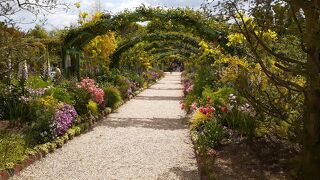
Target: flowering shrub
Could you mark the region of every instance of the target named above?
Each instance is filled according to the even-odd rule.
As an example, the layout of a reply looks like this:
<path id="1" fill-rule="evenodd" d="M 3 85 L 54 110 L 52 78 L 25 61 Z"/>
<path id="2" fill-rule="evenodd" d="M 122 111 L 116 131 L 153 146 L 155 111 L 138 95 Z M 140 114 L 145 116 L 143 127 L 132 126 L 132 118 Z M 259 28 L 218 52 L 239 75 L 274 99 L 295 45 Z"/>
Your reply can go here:
<path id="1" fill-rule="evenodd" d="M 39 99 L 40 104 L 44 106 L 44 107 L 48 109 L 49 108 L 56 108 L 56 107 L 58 103 L 58 102 L 57 100 L 52 97 L 54 96 L 45 96 L 47 97 L 43 97 Z"/>
<path id="2" fill-rule="evenodd" d="M 77 113 L 74 107 L 70 105 L 64 103 L 60 103 L 62 104 L 59 104 L 59 108 L 55 111 L 54 120 L 55 125 L 56 123 L 56 131 L 57 135 L 62 135 L 69 129 L 76 118 L 77 117 Z"/>
<path id="3" fill-rule="evenodd" d="M 191 83 L 189 82 L 185 82 L 183 85 L 183 91 L 184 95 L 186 95 L 190 93 L 193 89 L 193 87 Z"/>
<path id="4" fill-rule="evenodd" d="M 213 114 L 215 112 L 215 108 L 211 107 L 212 106 L 209 106 L 205 107 L 201 107 L 200 106 L 199 111 L 205 115 Z"/>
<path id="5" fill-rule="evenodd" d="M 98 116 L 99 114 L 99 109 L 97 103 L 93 101 L 89 101 L 87 105 L 87 107 L 89 111 L 91 114 L 91 115 Z"/>
<path id="6" fill-rule="evenodd" d="M 78 86 L 79 86 L 79 88 L 85 89 L 91 96 L 94 101 L 100 104 L 102 104 L 104 101 L 104 91 L 102 89 L 97 87 L 96 83 L 93 79 L 87 78 L 81 81 Z"/>

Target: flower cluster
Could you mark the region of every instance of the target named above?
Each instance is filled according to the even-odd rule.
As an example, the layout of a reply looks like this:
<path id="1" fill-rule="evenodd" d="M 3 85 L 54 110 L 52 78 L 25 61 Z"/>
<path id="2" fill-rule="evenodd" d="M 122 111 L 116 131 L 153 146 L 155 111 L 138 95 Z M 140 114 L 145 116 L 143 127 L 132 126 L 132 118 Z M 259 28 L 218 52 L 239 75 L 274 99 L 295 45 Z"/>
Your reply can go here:
<path id="1" fill-rule="evenodd" d="M 248 114 L 253 117 L 257 114 L 256 113 L 254 109 L 253 106 L 249 105 L 251 104 L 246 103 L 241 105 L 238 107 L 238 110 L 244 113 L 248 113 Z"/>
<path id="2" fill-rule="evenodd" d="M 236 104 L 237 102 L 237 98 L 234 94 L 230 94 L 229 97 L 229 102 L 232 104 Z"/>
<path id="3" fill-rule="evenodd" d="M 32 101 L 34 99 L 32 97 L 22 96 L 18 99 L 21 101 L 21 102 L 26 104 Z"/>
<path id="4" fill-rule="evenodd" d="M 183 89 L 183 93 L 186 95 L 192 91 L 193 89 L 193 85 L 191 83 L 187 82 L 185 84 L 184 82 Z"/>
<path id="5" fill-rule="evenodd" d="M 37 96 L 41 96 L 50 88 L 37 88 L 39 89 L 26 88 L 27 92 L 31 95 Z"/>
<path id="6" fill-rule="evenodd" d="M 184 110 L 185 109 L 185 105 L 182 100 L 179 102 L 181 106 L 181 110 Z"/>
<path id="7" fill-rule="evenodd" d="M 197 110 L 198 108 L 198 104 L 195 102 L 193 102 L 190 107 L 190 110 L 193 111 Z"/>
<path id="8" fill-rule="evenodd" d="M 96 83 L 93 79 L 87 78 L 85 79 L 84 79 L 78 84 L 79 88 L 85 89 L 91 96 L 94 101 L 100 104 L 102 104 L 104 100 L 104 91 L 100 88 L 97 87 Z"/>
<path id="9" fill-rule="evenodd" d="M 200 107 L 199 109 L 199 113 L 200 112 L 205 115 L 208 115 L 214 113 L 216 111 L 214 107 L 208 106 L 204 107 Z"/>
<path id="10" fill-rule="evenodd" d="M 70 105 L 64 103 L 60 105 L 60 106 L 56 111 L 54 117 L 54 121 L 56 125 L 56 131 L 57 135 L 63 135 L 71 126 L 77 116 L 77 113 L 74 107 Z"/>
<path id="11" fill-rule="evenodd" d="M 160 76 L 157 72 L 150 70 L 148 72 L 149 76 L 150 75 L 152 80 L 156 80 L 160 78 Z"/>

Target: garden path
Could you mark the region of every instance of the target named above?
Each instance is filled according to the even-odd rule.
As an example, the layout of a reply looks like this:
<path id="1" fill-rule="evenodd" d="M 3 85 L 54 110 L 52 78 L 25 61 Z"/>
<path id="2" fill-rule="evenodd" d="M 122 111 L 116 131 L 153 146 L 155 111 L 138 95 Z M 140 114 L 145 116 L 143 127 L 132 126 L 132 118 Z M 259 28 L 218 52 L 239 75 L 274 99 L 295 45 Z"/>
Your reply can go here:
<path id="1" fill-rule="evenodd" d="M 179 73 L 168 74 L 161 80 L 118 109 L 116 113 L 111 114 L 105 119 L 94 127 L 92 131 L 80 136 L 69 142 L 62 148 L 49 155 L 40 161 L 30 166 L 12 179 L 103 179 L 172 179 L 195 180 L 199 178 L 196 160 L 188 129 L 186 125 L 184 112 L 180 110 L 179 100 L 182 93 L 182 87 L 180 82 L 181 74 Z"/>

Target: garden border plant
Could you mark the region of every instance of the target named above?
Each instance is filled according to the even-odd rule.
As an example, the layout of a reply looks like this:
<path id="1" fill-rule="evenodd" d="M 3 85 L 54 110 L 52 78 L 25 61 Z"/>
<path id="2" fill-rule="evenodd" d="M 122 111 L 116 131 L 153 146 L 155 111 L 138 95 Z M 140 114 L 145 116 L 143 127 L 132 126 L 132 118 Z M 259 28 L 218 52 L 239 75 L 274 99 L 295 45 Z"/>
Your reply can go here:
<path id="1" fill-rule="evenodd" d="M 77 125 L 73 125 L 70 129 L 68 129 L 66 133 L 51 142 L 46 143 L 37 145 L 33 148 L 26 151 L 24 157 L 16 163 L 9 163 L 9 165 L 6 169 L 0 170 L 0 180 L 7 180 L 11 177 L 18 174 L 25 168 L 26 168 L 37 161 L 41 160 L 41 159 L 46 157 L 47 154 L 52 153 L 57 149 L 62 148 L 64 144 L 76 137 L 86 133 L 92 129 L 96 125 L 105 118 L 107 118 L 107 115 L 114 112 L 115 110 L 119 108 L 124 104 L 139 94 L 144 90 L 155 84 L 159 80 L 164 76 L 160 76 L 160 78 L 155 82 L 151 82 L 147 84 L 148 85 L 137 90 L 130 96 L 121 102 L 113 109 L 111 108 L 107 111 L 103 111 L 102 115 L 87 122 L 83 122 Z"/>

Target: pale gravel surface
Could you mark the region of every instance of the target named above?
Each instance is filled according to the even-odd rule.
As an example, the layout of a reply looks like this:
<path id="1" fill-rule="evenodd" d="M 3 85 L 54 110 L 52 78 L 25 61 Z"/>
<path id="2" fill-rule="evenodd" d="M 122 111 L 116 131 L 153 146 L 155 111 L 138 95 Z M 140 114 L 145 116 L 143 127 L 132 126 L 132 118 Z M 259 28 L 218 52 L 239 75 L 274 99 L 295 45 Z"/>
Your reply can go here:
<path id="1" fill-rule="evenodd" d="M 197 165 L 192 145 L 186 123 L 184 119 L 185 115 L 180 109 L 179 100 L 182 93 L 180 81 L 180 73 L 173 73 L 172 75 L 168 74 L 156 84 L 141 93 L 134 99 L 128 102 L 120 108 L 117 112 L 110 115 L 102 122 L 95 126 L 93 130 L 69 142 L 60 149 L 51 154 L 27 168 L 18 176 L 16 176 L 12 179 L 39 179 L 43 180 L 54 179 L 62 179 L 73 180 L 80 179 L 144 179 L 148 180 L 153 179 L 162 179 L 167 180 L 172 179 L 195 180 L 199 179 Z"/>

